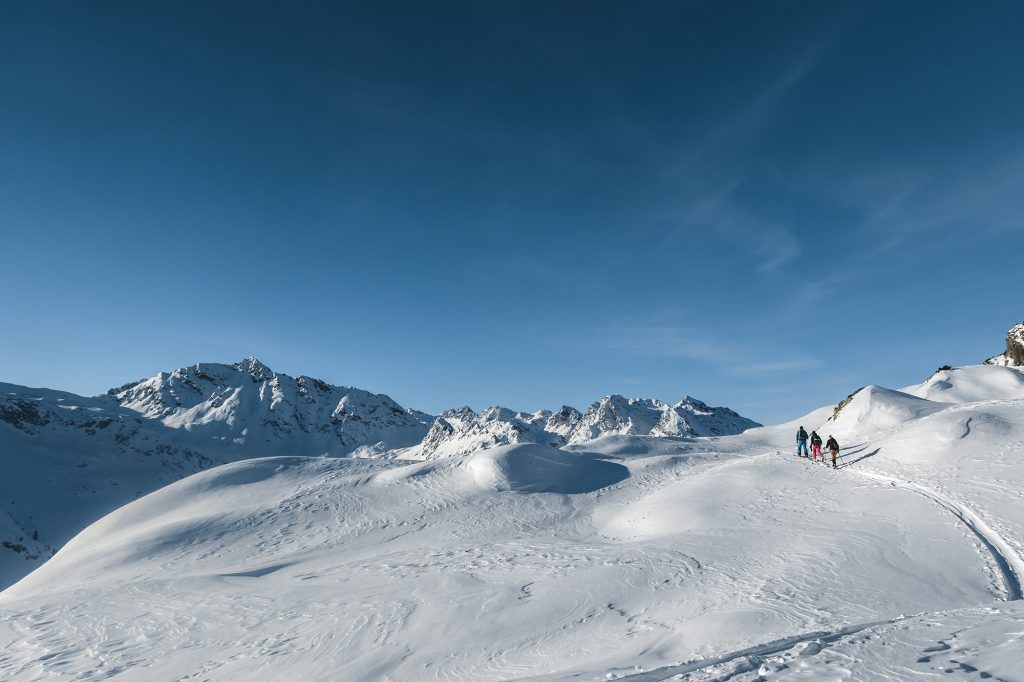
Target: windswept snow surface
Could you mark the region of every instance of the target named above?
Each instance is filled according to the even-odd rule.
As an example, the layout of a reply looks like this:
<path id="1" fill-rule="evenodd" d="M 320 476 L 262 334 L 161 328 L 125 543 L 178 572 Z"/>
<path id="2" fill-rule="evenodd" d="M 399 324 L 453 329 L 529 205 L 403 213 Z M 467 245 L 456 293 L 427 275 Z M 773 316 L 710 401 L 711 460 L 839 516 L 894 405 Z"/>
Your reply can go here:
<path id="1" fill-rule="evenodd" d="M 938 371 L 923 383 L 905 388 L 903 392 L 933 401 L 945 403 L 961 403 L 991 400 L 1024 400 L 1024 372 L 1012 367 L 984 366 L 971 366 Z"/>
<path id="2" fill-rule="evenodd" d="M 166 679 L 541 680 L 1022 679 L 1024 652 L 1024 399 L 987 390 L 1006 381 L 1003 366 L 950 371 L 942 400 L 874 387 L 863 390 L 830 422 L 831 406 L 806 416 L 798 424 L 838 437 L 845 452 L 838 471 L 792 456 L 795 423 L 720 438 L 686 439 L 624 434 L 562 449 L 521 443 L 428 461 L 283 457 L 238 462 L 198 473 L 125 506 L 89 527 L 32 575 L 0 594 L 0 679 Z"/>

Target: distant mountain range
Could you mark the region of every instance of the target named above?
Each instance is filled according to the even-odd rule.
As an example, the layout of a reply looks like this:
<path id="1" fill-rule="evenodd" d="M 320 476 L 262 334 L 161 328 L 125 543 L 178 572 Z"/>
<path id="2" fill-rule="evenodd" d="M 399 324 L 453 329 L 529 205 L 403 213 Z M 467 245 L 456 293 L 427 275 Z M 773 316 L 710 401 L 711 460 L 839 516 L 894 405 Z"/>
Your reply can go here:
<path id="1" fill-rule="evenodd" d="M 0 481 L 0 498 L 8 502 L 0 510 L 0 588 L 27 573 L 89 523 L 126 502 L 193 473 L 223 463 L 257 457 L 285 455 L 379 457 L 426 459 L 466 454 L 488 447 L 514 443 L 537 443 L 557 447 L 580 444 L 611 434 L 685 438 L 735 434 L 760 425 L 726 408 L 708 406 L 688 396 L 674 405 L 657 400 L 606 396 L 581 412 L 571 407 L 527 414 L 495 406 L 478 413 L 465 406 L 435 416 L 403 407 L 386 395 L 331 384 L 308 376 L 293 377 L 273 371 L 252 356 L 234 364 L 197 364 L 124 385 L 95 397 L 0 383 L 0 458 L 5 474 Z"/>
<path id="2" fill-rule="evenodd" d="M 500 407 L 491 407 L 478 414 L 467 407 L 446 411 L 436 418 L 422 442 L 406 451 L 408 456 L 427 458 L 465 454 L 484 448 L 523 442 L 545 444 L 557 447 L 585 443 L 607 435 L 642 435 L 656 437 L 694 437 L 738 434 L 759 424 L 723 407 L 709 407 L 701 401 L 687 396 L 674 405 L 654 399 L 627 399 L 620 395 L 610 395 L 594 403 L 584 413 L 565 405 L 556 412 L 542 411 L 531 414 L 516 412 Z"/>

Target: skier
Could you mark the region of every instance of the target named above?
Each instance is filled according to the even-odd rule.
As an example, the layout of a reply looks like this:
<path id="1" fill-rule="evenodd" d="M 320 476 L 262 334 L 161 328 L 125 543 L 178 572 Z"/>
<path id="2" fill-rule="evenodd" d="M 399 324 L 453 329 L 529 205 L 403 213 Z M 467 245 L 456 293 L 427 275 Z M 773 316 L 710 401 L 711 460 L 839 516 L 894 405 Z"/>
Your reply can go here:
<path id="1" fill-rule="evenodd" d="M 808 457 L 808 452 L 807 445 L 808 435 L 802 426 L 800 426 L 796 435 L 797 455 L 799 456 Z"/>
<path id="2" fill-rule="evenodd" d="M 818 461 L 819 457 L 824 464 L 824 456 L 821 449 L 822 441 L 821 436 L 815 432 L 817 431 L 812 431 L 810 437 L 811 448 L 813 461 Z"/>
<path id="3" fill-rule="evenodd" d="M 826 446 L 830 451 L 832 462 L 832 469 L 838 468 L 836 463 L 839 452 L 839 447 L 838 443 L 832 435 L 829 435 Z"/>

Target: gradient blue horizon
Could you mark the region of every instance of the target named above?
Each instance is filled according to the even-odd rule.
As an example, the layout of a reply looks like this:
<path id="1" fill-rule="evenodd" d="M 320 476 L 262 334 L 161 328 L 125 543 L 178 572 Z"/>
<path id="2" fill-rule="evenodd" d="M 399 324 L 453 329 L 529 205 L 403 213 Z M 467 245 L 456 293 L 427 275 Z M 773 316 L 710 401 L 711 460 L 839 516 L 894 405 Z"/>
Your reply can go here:
<path id="1" fill-rule="evenodd" d="M 90 394 L 173 367 L 256 356 L 274 369 L 389 394 L 404 405 L 435 413 L 452 406 L 499 404 L 522 410 L 586 405 L 608 392 L 676 401 L 686 393 L 765 423 L 794 419 L 869 382 L 896 387 L 924 380 L 939 364 L 975 364 L 1000 351 L 1006 329 L 1024 318 L 1019 299 L 1024 228 L 1024 99 L 1020 4 L 735 2 L 226 3 L 40 3 L 9 3 L 0 9 L 0 150 L 1 287 L 0 380 Z"/>

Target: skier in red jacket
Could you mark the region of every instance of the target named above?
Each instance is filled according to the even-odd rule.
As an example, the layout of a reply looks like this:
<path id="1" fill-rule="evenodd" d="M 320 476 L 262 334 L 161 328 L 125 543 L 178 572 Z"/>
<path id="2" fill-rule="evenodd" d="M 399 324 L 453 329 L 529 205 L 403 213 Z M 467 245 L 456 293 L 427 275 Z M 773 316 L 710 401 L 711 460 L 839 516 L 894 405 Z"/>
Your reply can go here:
<path id="1" fill-rule="evenodd" d="M 812 457 L 813 461 L 817 461 L 820 459 L 824 464 L 824 456 L 821 448 L 822 444 L 822 440 L 820 436 L 816 431 L 811 431 L 810 438 Z"/>

